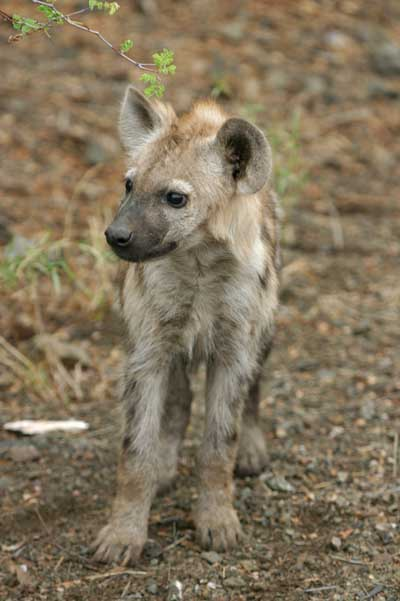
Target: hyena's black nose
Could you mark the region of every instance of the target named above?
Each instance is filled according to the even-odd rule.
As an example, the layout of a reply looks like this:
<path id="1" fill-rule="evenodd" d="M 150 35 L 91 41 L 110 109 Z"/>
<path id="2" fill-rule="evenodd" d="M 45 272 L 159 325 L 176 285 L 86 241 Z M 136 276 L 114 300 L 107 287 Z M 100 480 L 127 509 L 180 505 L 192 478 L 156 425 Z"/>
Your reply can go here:
<path id="1" fill-rule="evenodd" d="M 132 237 L 132 233 L 126 228 L 122 226 L 109 226 L 105 232 L 105 236 L 108 243 L 111 246 L 123 247 L 128 246 L 131 241 Z"/>

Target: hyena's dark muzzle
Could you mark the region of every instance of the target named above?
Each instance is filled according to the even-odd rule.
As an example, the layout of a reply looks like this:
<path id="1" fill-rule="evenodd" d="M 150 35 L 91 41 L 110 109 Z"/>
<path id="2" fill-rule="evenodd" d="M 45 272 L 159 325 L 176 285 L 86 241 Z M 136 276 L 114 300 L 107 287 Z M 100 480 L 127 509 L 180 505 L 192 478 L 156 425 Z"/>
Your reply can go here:
<path id="1" fill-rule="evenodd" d="M 168 225 L 161 211 L 153 208 L 149 202 L 145 210 L 137 203 L 129 205 L 131 206 L 121 208 L 114 220 L 106 230 L 105 235 L 107 242 L 118 257 L 124 260 L 132 262 L 144 261 L 164 255 L 176 248 L 177 244 L 173 242 L 164 243 L 164 239 L 168 230 Z"/>

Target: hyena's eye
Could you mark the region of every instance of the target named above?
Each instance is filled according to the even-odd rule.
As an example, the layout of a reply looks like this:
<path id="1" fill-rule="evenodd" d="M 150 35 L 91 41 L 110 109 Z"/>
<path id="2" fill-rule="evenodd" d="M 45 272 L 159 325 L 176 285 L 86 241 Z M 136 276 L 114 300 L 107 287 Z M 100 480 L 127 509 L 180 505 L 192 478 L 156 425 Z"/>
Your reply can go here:
<path id="1" fill-rule="evenodd" d="M 126 178 L 125 181 L 125 189 L 127 194 L 128 194 L 132 191 L 133 187 L 133 183 L 132 179 L 128 178 Z"/>
<path id="2" fill-rule="evenodd" d="M 166 195 L 165 199 L 168 204 L 172 207 L 176 208 L 180 208 L 184 207 L 187 203 L 188 202 L 188 198 L 185 194 L 178 192 L 168 192 Z"/>

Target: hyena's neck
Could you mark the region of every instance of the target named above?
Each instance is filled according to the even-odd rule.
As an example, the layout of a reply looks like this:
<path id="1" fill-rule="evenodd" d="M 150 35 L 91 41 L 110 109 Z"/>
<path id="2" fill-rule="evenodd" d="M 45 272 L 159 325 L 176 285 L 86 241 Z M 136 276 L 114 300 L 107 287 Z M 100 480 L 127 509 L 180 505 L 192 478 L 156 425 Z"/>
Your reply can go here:
<path id="1" fill-rule="evenodd" d="M 262 244 L 262 233 L 263 219 L 262 215 L 263 207 L 263 199 L 261 193 L 249 196 L 235 196 L 226 203 L 218 208 L 208 221 L 207 227 L 209 232 L 215 239 L 225 243 L 234 257 L 241 263 L 255 266 L 259 263 Z"/>

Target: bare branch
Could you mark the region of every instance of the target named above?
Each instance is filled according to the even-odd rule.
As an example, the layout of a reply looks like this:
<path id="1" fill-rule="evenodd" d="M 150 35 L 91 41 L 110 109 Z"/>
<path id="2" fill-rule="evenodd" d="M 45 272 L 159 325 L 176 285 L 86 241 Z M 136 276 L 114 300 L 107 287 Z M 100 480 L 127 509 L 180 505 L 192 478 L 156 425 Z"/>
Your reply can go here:
<path id="1" fill-rule="evenodd" d="M 13 22 L 13 21 L 12 17 L 0 9 L 0 17 L 4 20 L 12 24 Z"/>

